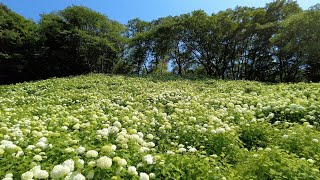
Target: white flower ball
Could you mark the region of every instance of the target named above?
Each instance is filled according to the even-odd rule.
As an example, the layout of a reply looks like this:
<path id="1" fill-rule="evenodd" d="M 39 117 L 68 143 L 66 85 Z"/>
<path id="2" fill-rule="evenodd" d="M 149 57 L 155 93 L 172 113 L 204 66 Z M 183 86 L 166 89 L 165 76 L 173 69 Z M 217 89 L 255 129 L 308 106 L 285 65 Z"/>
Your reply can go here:
<path id="1" fill-rule="evenodd" d="M 74 148 L 70 147 L 66 148 L 64 151 L 67 153 L 71 153 L 75 151 Z"/>
<path id="2" fill-rule="evenodd" d="M 36 147 L 33 145 L 28 145 L 26 149 L 27 150 L 32 150 Z"/>
<path id="3" fill-rule="evenodd" d="M 265 151 L 270 152 L 271 150 L 271 148 L 265 148 Z"/>
<path id="4" fill-rule="evenodd" d="M 144 156 L 143 159 L 147 164 L 153 164 L 154 163 L 152 155 L 149 154 L 149 155 Z"/>
<path id="5" fill-rule="evenodd" d="M 42 159 L 43 158 L 39 155 L 35 155 L 33 158 L 33 160 L 37 161 L 41 161 Z"/>
<path id="6" fill-rule="evenodd" d="M 184 148 L 179 148 L 178 151 L 182 153 L 188 151 Z"/>
<path id="7" fill-rule="evenodd" d="M 7 174 L 6 174 L 5 178 L 1 179 L 4 180 L 13 180 L 13 174 L 11 173 Z"/>
<path id="8" fill-rule="evenodd" d="M 149 134 L 145 137 L 151 140 L 155 137 L 151 134 Z"/>
<path id="9" fill-rule="evenodd" d="M 289 137 L 289 136 L 285 134 L 284 136 L 283 134 L 283 138 L 286 139 Z"/>
<path id="10" fill-rule="evenodd" d="M 136 171 L 136 167 L 133 166 L 129 166 L 128 169 L 128 173 L 131 175 L 138 175 L 138 172 Z"/>
<path id="11" fill-rule="evenodd" d="M 121 166 L 126 166 L 127 165 L 127 161 L 124 159 L 122 159 L 118 161 L 118 164 Z"/>
<path id="12" fill-rule="evenodd" d="M 28 171 L 24 173 L 21 175 L 21 180 L 32 180 L 34 175 L 32 172 Z"/>
<path id="13" fill-rule="evenodd" d="M 96 163 L 95 161 L 92 161 L 88 162 L 88 164 L 89 167 L 93 167 L 97 164 Z"/>
<path id="14" fill-rule="evenodd" d="M 5 175 L 5 178 L 12 179 L 13 178 L 13 174 L 11 173 L 9 173 Z"/>
<path id="15" fill-rule="evenodd" d="M 71 170 L 62 165 L 55 165 L 50 174 L 51 178 L 55 179 L 59 179 L 65 177 L 70 171 Z"/>
<path id="16" fill-rule="evenodd" d="M 309 159 L 306 161 L 312 164 L 315 162 L 313 159 Z"/>
<path id="17" fill-rule="evenodd" d="M 76 150 L 78 154 L 83 154 L 84 153 L 86 149 L 84 147 L 80 146 L 80 147 L 76 149 L 78 150 Z"/>
<path id="18" fill-rule="evenodd" d="M 69 168 L 71 172 L 72 171 L 74 170 L 74 161 L 71 159 L 67 159 L 69 160 L 64 161 L 62 165 L 65 167 Z"/>
<path id="19" fill-rule="evenodd" d="M 149 175 L 143 172 L 141 172 L 140 175 L 139 180 L 149 180 Z"/>
<path id="20" fill-rule="evenodd" d="M 223 128 L 218 128 L 217 130 L 216 128 L 216 133 L 225 133 L 225 129 Z"/>
<path id="21" fill-rule="evenodd" d="M 86 179 L 81 173 L 77 172 L 74 172 L 72 173 L 65 178 L 64 180 L 85 180 Z"/>
<path id="22" fill-rule="evenodd" d="M 104 157 L 100 157 L 97 161 L 97 166 L 101 168 L 102 169 L 106 169 L 111 167 L 112 165 L 112 159 L 106 156 L 102 156 Z"/>
<path id="23" fill-rule="evenodd" d="M 167 151 L 168 156 L 169 155 L 171 155 L 176 154 L 172 151 Z"/>
<path id="24" fill-rule="evenodd" d="M 98 156 L 98 152 L 94 150 L 90 150 L 86 153 L 86 157 L 90 158 L 94 158 Z"/>
<path id="25" fill-rule="evenodd" d="M 34 173 L 34 178 L 37 179 L 47 179 L 49 177 L 49 173 L 47 171 L 43 170 L 36 170 Z"/>
<path id="26" fill-rule="evenodd" d="M 36 146 L 42 148 L 46 148 L 47 147 L 47 143 L 46 145 L 45 143 L 40 141 L 40 142 L 37 143 Z"/>
<path id="27" fill-rule="evenodd" d="M 45 143 L 49 140 L 45 137 L 43 137 L 39 139 L 39 142 L 44 142 Z"/>

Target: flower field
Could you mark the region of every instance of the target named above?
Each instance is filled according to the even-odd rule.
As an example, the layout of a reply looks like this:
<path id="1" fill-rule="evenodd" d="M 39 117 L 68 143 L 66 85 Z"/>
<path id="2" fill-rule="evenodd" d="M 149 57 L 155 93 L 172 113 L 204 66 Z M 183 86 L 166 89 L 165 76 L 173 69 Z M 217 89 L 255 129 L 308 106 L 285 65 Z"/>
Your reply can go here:
<path id="1" fill-rule="evenodd" d="M 65 179 L 69 180 L 100 179 L 240 179 L 320 179 L 320 126 L 320 84 L 312 83 L 284 84 L 267 84 L 245 81 L 225 81 L 205 79 L 186 79 L 169 77 L 165 78 L 114 76 L 93 74 L 82 76 L 47 80 L 0 87 L 0 179 Z"/>

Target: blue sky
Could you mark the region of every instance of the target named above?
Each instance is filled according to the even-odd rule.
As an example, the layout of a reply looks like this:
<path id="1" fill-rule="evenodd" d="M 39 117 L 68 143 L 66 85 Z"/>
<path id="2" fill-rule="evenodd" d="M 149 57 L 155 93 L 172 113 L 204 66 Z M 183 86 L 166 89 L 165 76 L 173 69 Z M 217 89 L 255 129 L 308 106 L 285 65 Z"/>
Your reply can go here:
<path id="1" fill-rule="evenodd" d="M 242 6 L 259 7 L 263 7 L 267 3 L 272 1 L 270 0 L 0 0 L 3 3 L 15 12 L 35 21 L 39 20 L 39 14 L 60 10 L 71 5 L 82 5 L 88 7 L 106 15 L 111 19 L 118 21 L 125 24 L 129 20 L 138 17 L 141 19 L 149 21 L 160 17 L 164 17 L 170 15 L 178 15 L 184 13 L 188 13 L 194 10 L 202 9 L 203 10 L 210 14 L 218 11 L 236 7 L 236 5 Z M 307 9 L 311 6 L 319 2 L 319 0 L 298 0 L 299 5 L 304 9 Z"/>

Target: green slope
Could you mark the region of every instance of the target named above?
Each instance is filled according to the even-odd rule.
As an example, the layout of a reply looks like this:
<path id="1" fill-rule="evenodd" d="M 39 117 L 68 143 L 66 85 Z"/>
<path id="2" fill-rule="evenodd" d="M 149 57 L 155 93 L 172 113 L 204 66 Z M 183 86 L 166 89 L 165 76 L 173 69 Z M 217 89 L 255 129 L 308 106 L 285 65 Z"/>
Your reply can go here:
<path id="1" fill-rule="evenodd" d="M 47 80 L 0 87 L 0 179 L 5 177 L 17 179 L 31 177 L 35 179 L 48 178 L 93 179 L 225 179 L 319 179 L 320 155 L 320 134 L 319 130 L 320 110 L 320 84 L 280 84 L 276 85 L 245 81 L 224 81 L 205 79 L 185 79 L 174 77 L 142 77 L 110 76 L 94 74 L 90 75 Z"/>

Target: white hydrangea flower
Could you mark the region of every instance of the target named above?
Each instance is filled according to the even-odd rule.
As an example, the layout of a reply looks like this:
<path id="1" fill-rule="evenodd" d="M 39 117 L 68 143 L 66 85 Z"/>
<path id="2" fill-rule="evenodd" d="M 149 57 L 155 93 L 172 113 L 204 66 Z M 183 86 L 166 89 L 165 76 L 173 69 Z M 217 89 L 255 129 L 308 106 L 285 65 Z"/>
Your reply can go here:
<path id="1" fill-rule="evenodd" d="M 96 163 L 95 161 L 92 161 L 88 162 L 88 164 L 89 167 L 93 167 L 97 164 Z"/>
<path id="2" fill-rule="evenodd" d="M 147 143 L 149 147 L 155 147 L 155 143 L 153 142 L 149 142 Z"/>
<path id="3" fill-rule="evenodd" d="M 306 161 L 312 164 L 315 162 L 313 159 L 309 159 Z"/>
<path id="4" fill-rule="evenodd" d="M 34 178 L 37 179 L 47 179 L 49 177 L 49 173 L 47 171 L 43 170 L 39 169 L 41 170 L 36 170 L 34 173 Z"/>
<path id="5" fill-rule="evenodd" d="M 65 178 L 63 179 L 66 180 L 85 180 L 86 179 L 81 173 L 77 172 L 74 172 L 72 173 Z"/>
<path id="6" fill-rule="evenodd" d="M 84 153 L 86 149 L 82 146 L 81 146 L 75 150 L 77 151 L 76 152 L 79 154 L 83 154 Z"/>
<path id="7" fill-rule="evenodd" d="M 135 166 L 129 166 L 128 169 L 128 173 L 131 175 L 138 175 L 138 173 Z"/>
<path id="8" fill-rule="evenodd" d="M 71 147 L 69 147 L 63 150 L 65 151 L 63 152 L 70 153 L 74 152 L 74 149 Z"/>
<path id="9" fill-rule="evenodd" d="M 218 128 L 217 130 L 216 128 L 216 133 L 219 133 L 217 134 L 221 133 L 225 133 L 225 128 Z"/>
<path id="10" fill-rule="evenodd" d="M 154 162 L 153 160 L 153 156 L 149 154 L 149 155 L 144 156 L 143 159 L 147 164 L 153 164 Z"/>
<path id="11" fill-rule="evenodd" d="M 33 158 L 33 160 L 37 161 L 41 161 L 42 159 L 43 158 L 39 155 L 35 155 Z"/>
<path id="12" fill-rule="evenodd" d="M 211 131 L 212 134 L 216 134 L 217 133 L 216 130 L 211 130 Z"/>
<path id="13" fill-rule="evenodd" d="M 313 129 L 313 126 L 309 124 L 309 125 L 306 126 L 306 127 L 311 129 L 312 127 Z"/>
<path id="14" fill-rule="evenodd" d="M 149 180 L 149 175 L 147 173 L 141 172 L 140 175 L 139 180 Z"/>
<path id="15" fill-rule="evenodd" d="M 33 145 L 27 145 L 29 146 L 25 149 L 28 150 L 32 150 L 37 146 Z"/>
<path id="16" fill-rule="evenodd" d="M 151 134 L 149 134 L 145 137 L 151 140 L 155 137 Z"/>
<path id="17" fill-rule="evenodd" d="M 1 180 L 12 180 L 14 179 L 10 177 L 6 177 Z"/>
<path id="18" fill-rule="evenodd" d="M 110 128 L 109 126 L 109 130 L 111 134 L 115 134 L 119 132 L 119 128 L 115 126 L 111 126 Z"/>
<path id="19" fill-rule="evenodd" d="M 66 166 L 60 165 L 55 165 L 50 174 L 51 178 L 55 179 L 59 179 L 65 177 L 70 171 L 70 169 L 65 167 Z"/>
<path id="20" fill-rule="evenodd" d="M 184 148 L 179 148 L 178 151 L 182 153 L 188 151 Z"/>
<path id="21" fill-rule="evenodd" d="M 179 144 L 178 146 L 179 148 L 183 148 L 185 146 L 183 144 Z"/>
<path id="22" fill-rule="evenodd" d="M 20 157 L 24 155 L 24 152 L 23 151 L 19 151 L 16 153 L 16 157 Z M 1 150 L 3 149 L 0 149 L 0 156 L 1 154 Z"/>
<path id="23" fill-rule="evenodd" d="M 176 154 L 172 151 L 167 151 L 168 156 L 169 155 L 171 155 Z"/>
<path id="24" fill-rule="evenodd" d="M 94 150 L 90 150 L 86 153 L 86 157 L 90 158 L 94 158 L 98 156 L 98 152 Z"/>
<path id="25" fill-rule="evenodd" d="M 141 132 L 138 132 L 137 135 L 141 138 L 145 137 L 143 136 L 145 135 Z"/>
<path id="26" fill-rule="evenodd" d="M 265 151 L 270 152 L 271 150 L 271 148 L 265 148 Z"/>
<path id="27" fill-rule="evenodd" d="M 75 170 L 74 169 L 74 161 L 71 159 L 67 159 L 69 160 L 64 161 L 62 165 L 67 168 L 71 171 Z"/>
<path id="28" fill-rule="evenodd" d="M 32 180 L 34 175 L 32 172 L 28 171 L 24 173 L 21 175 L 21 180 Z"/>
<path id="29" fill-rule="evenodd" d="M 39 142 L 42 142 L 47 143 L 48 141 L 49 140 L 45 137 L 43 137 L 39 139 Z"/>
<path id="30" fill-rule="evenodd" d="M 190 147 L 189 152 L 196 152 L 198 150 L 195 148 L 191 148 Z"/>
<path id="31" fill-rule="evenodd" d="M 103 128 L 105 129 L 99 130 L 97 131 L 97 135 L 101 135 L 103 137 L 107 137 L 109 134 L 109 129 L 107 128 Z"/>
<path id="32" fill-rule="evenodd" d="M 13 174 L 11 173 L 9 173 L 4 176 L 6 177 L 2 179 L 4 180 L 13 180 Z"/>
<path id="33" fill-rule="evenodd" d="M 122 166 L 126 166 L 127 165 L 127 161 L 126 160 L 122 158 L 122 159 L 118 161 L 119 165 Z"/>
<path id="34" fill-rule="evenodd" d="M 43 149 L 47 147 L 47 144 L 44 142 L 41 141 L 37 143 L 36 146 L 42 148 Z"/>
<path id="35" fill-rule="evenodd" d="M 149 151 L 150 149 L 146 147 L 142 147 L 139 149 L 139 153 L 140 151 L 141 153 Z"/>
<path id="36" fill-rule="evenodd" d="M 121 128 L 122 125 L 121 124 L 119 121 L 115 121 L 113 124 L 113 126 L 115 126 L 119 128 Z"/>
<path id="37" fill-rule="evenodd" d="M 106 169 L 111 167 L 112 165 L 112 159 L 106 156 L 102 156 L 104 157 L 100 157 L 97 161 L 97 166 L 101 168 L 102 169 Z"/>
<path id="38" fill-rule="evenodd" d="M 35 173 L 35 171 L 40 170 L 41 170 L 41 166 L 37 165 L 39 166 L 34 166 L 30 171 L 31 173 L 32 171 L 34 175 Z"/>

